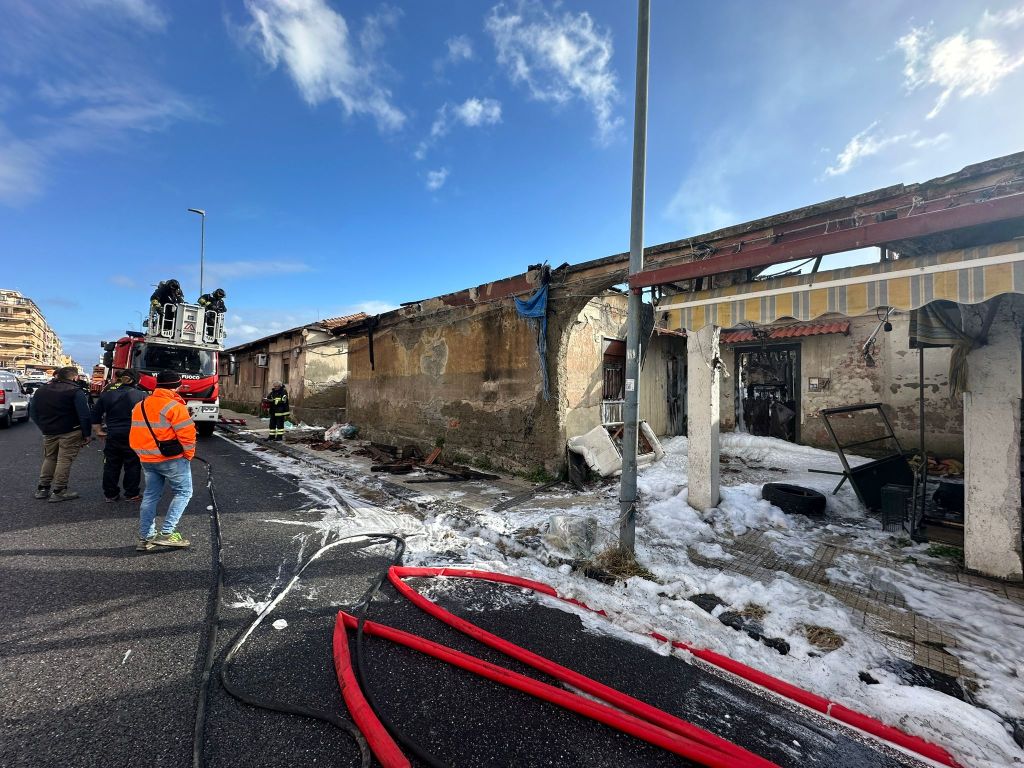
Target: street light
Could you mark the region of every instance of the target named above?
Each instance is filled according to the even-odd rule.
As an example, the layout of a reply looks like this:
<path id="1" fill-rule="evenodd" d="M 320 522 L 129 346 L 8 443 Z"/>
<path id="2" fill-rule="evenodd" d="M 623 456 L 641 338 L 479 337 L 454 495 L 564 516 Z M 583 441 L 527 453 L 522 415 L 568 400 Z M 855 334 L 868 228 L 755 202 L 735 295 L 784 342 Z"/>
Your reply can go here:
<path id="1" fill-rule="evenodd" d="M 204 261 L 205 239 L 205 220 L 206 214 L 205 210 L 193 208 L 190 208 L 186 211 L 201 215 L 201 244 L 200 267 L 200 279 L 199 294 L 203 295 L 203 275 Z"/>

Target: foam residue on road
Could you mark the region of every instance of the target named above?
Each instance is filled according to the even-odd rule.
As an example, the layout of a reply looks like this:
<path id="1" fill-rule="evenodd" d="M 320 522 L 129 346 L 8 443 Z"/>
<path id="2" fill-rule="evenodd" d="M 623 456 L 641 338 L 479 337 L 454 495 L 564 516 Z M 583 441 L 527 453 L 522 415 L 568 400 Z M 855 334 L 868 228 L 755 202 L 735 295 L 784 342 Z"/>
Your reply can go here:
<path id="1" fill-rule="evenodd" d="M 608 619 L 577 610 L 588 630 L 610 633 L 667 654 L 671 649 L 647 637 L 652 632 L 720 652 L 948 748 L 964 765 L 991 768 L 1024 763 L 1024 753 L 1010 736 L 1010 718 L 1021 716 L 1024 646 L 1024 616 L 1017 605 L 991 595 L 981 605 L 975 591 L 955 588 L 903 561 L 923 548 L 899 544 L 864 512 L 848 485 L 829 498 L 828 525 L 785 514 L 759 497 L 761 483 L 772 478 L 832 492 L 836 478 L 807 471 L 811 469 L 838 470 L 836 454 L 768 438 L 722 434 L 723 466 L 735 470 L 723 474 L 722 499 L 718 507 L 702 514 L 687 505 L 688 443 L 684 436 L 665 441 L 666 458 L 641 469 L 637 556 L 654 579 L 635 576 L 611 586 L 589 579 L 567 564 L 571 555 L 553 548 L 543 537 L 551 513 L 597 519 L 597 552 L 615 543 L 618 525 L 617 485 L 574 505 L 572 493 L 548 492 L 503 512 L 459 510 L 445 493 L 415 498 L 416 514 L 408 512 L 409 499 L 370 503 L 345 490 L 347 504 L 338 503 L 341 482 L 315 468 L 270 452 L 254 454 L 280 474 L 301 477 L 299 485 L 320 517 L 314 521 L 274 519 L 272 523 L 302 526 L 324 538 L 374 530 L 389 530 L 408 534 L 407 564 L 456 565 L 511 573 L 548 583 L 565 595 L 607 612 Z M 887 568 L 914 610 L 944 622 L 965 644 L 956 652 L 981 685 L 975 706 L 931 689 L 907 684 L 886 669 L 895 656 L 876 634 L 866 631 L 850 608 L 822 590 L 780 571 L 758 579 L 708 565 L 709 561 L 729 562 L 728 548 L 738 535 L 760 530 L 775 552 L 794 562 L 807 562 L 820 544 L 840 535 L 855 549 L 892 554 Z M 787 640 L 791 650 L 785 655 L 728 627 L 686 598 L 703 593 L 712 593 L 737 612 L 751 605 L 764 608 L 763 635 Z M 835 562 L 836 582 L 868 584 L 879 578 L 877 563 L 844 556 Z M 841 647 L 825 653 L 811 645 L 803 629 L 809 624 L 830 629 L 843 639 Z M 362 471 L 354 461 L 345 468 L 350 474 Z M 380 481 L 364 472 L 367 487 Z M 876 683 L 863 682 L 861 672 L 869 673 Z M 576 610 L 553 600 L 560 610 Z M 448 588 L 440 581 L 431 590 Z M 690 551 L 705 559 L 692 561 Z"/>

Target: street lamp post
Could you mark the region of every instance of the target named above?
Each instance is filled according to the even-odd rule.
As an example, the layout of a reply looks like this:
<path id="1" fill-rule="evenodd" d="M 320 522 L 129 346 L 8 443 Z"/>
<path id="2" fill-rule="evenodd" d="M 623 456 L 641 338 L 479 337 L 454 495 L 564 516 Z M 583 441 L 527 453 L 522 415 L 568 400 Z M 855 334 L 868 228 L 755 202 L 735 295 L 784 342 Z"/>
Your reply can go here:
<path id="1" fill-rule="evenodd" d="M 637 501 L 638 401 L 642 297 L 639 289 L 629 289 L 627 319 L 627 351 L 626 355 L 622 450 L 622 468 L 620 484 L 619 548 L 632 556 L 635 550 L 635 528 Z M 646 157 L 650 8 L 650 0 L 639 0 L 633 157 L 629 274 L 633 275 L 644 269 L 643 239 Z"/>
<path id="2" fill-rule="evenodd" d="M 205 210 L 193 208 L 189 208 L 188 211 L 197 214 L 201 216 L 201 243 L 200 266 L 200 277 L 199 294 L 203 295 L 203 278 L 204 262 L 205 240 L 205 220 L 206 214 Z"/>

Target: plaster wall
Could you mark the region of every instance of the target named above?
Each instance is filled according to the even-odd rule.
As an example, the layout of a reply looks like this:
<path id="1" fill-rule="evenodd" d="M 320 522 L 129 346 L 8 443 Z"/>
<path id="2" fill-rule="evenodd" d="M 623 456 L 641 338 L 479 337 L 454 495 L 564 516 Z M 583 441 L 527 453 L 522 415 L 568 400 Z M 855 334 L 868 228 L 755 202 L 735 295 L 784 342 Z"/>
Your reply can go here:
<path id="1" fill-rule="evenodd" d="M 601 424 L 601 405 L 603 398 L 603 351 L 605 339 L 626 339 L 626 329 L 627 297 L 615 295 L 592 300 L 583 308 L 569 330 L 565 358 L 565 372 L 561 406 L 564 417 L 564 431 L 566 438 L 583 434 Z"/>
<path id="2" fill-rule="evenodd" d="M 988 335 L 988 343 L 968 354 L 968 391 L 964 394 L 966 477 L 965 559 L 967 568 L 998 578 L 1022 580 L 1021 464 L 1022 330 L 1024 323 L 1024 296 L 1005 296 L 1002 301 Z M 965 329 L 974 335 L 981 328 L 986 305 L 968 307 L 965 312 Z"/>
<path id="3" fill-rule="evenodd" d="M 270 339 L 258 345 L 234 352 L 238 371 L 237 379 L 233 376 L 221 377 L 221 399 L 225 404 L 246 409 L 256 408 L 275 380 L 284 380 L 285 363 L 289 364 L 286 386 L 291 402 L 301 402 L 303 392 L 302 379 L 302 369 L 303 361 L 301 356 L 302 338 L 301 333 L 297 331 Z M 267 354 L 267 367 L 256 366 L 257 359 L 260 354 Z M 221 368 L 226 371 L 226 362 Z"/>
<path id="4" fill-rule="evenodd" d="M 426 448 L 443 439 L 447 456 L 465 453 L 511 469 L 528 469 L 539 464 L 554 468 L 562 452 L 557 407 L 559 395 L 557 378 L 552 374 L 550 401 L 543 400 L 535 321 L 520 317 L 510 302 L 440 308 L 420 318 L 412 317 L 374 333 L 374 370 L 370 367 L 368 337 L 353 338 L 349 344 L 349 418 L 360 427 L 362 436 L 392 443 L 414 443 Z M 553 371 L 562 324 L 554 314 L 549 320 L 549 371 Z"/>

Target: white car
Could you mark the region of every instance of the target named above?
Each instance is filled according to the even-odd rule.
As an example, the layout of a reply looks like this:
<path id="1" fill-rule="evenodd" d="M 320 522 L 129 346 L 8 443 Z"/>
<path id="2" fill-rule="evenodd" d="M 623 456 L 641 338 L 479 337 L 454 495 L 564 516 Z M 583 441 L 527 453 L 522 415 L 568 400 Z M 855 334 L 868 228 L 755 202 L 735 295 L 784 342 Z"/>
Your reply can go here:
<path id="1" fill-rule="evenodd" d="M 24 422 L 28 420 L 29 416 L 28 412 L 29 400 L 19 380 L 15 375 L 5 371 L 0 371 L 0 428 L 9 428 L 15 421 Z"/>

